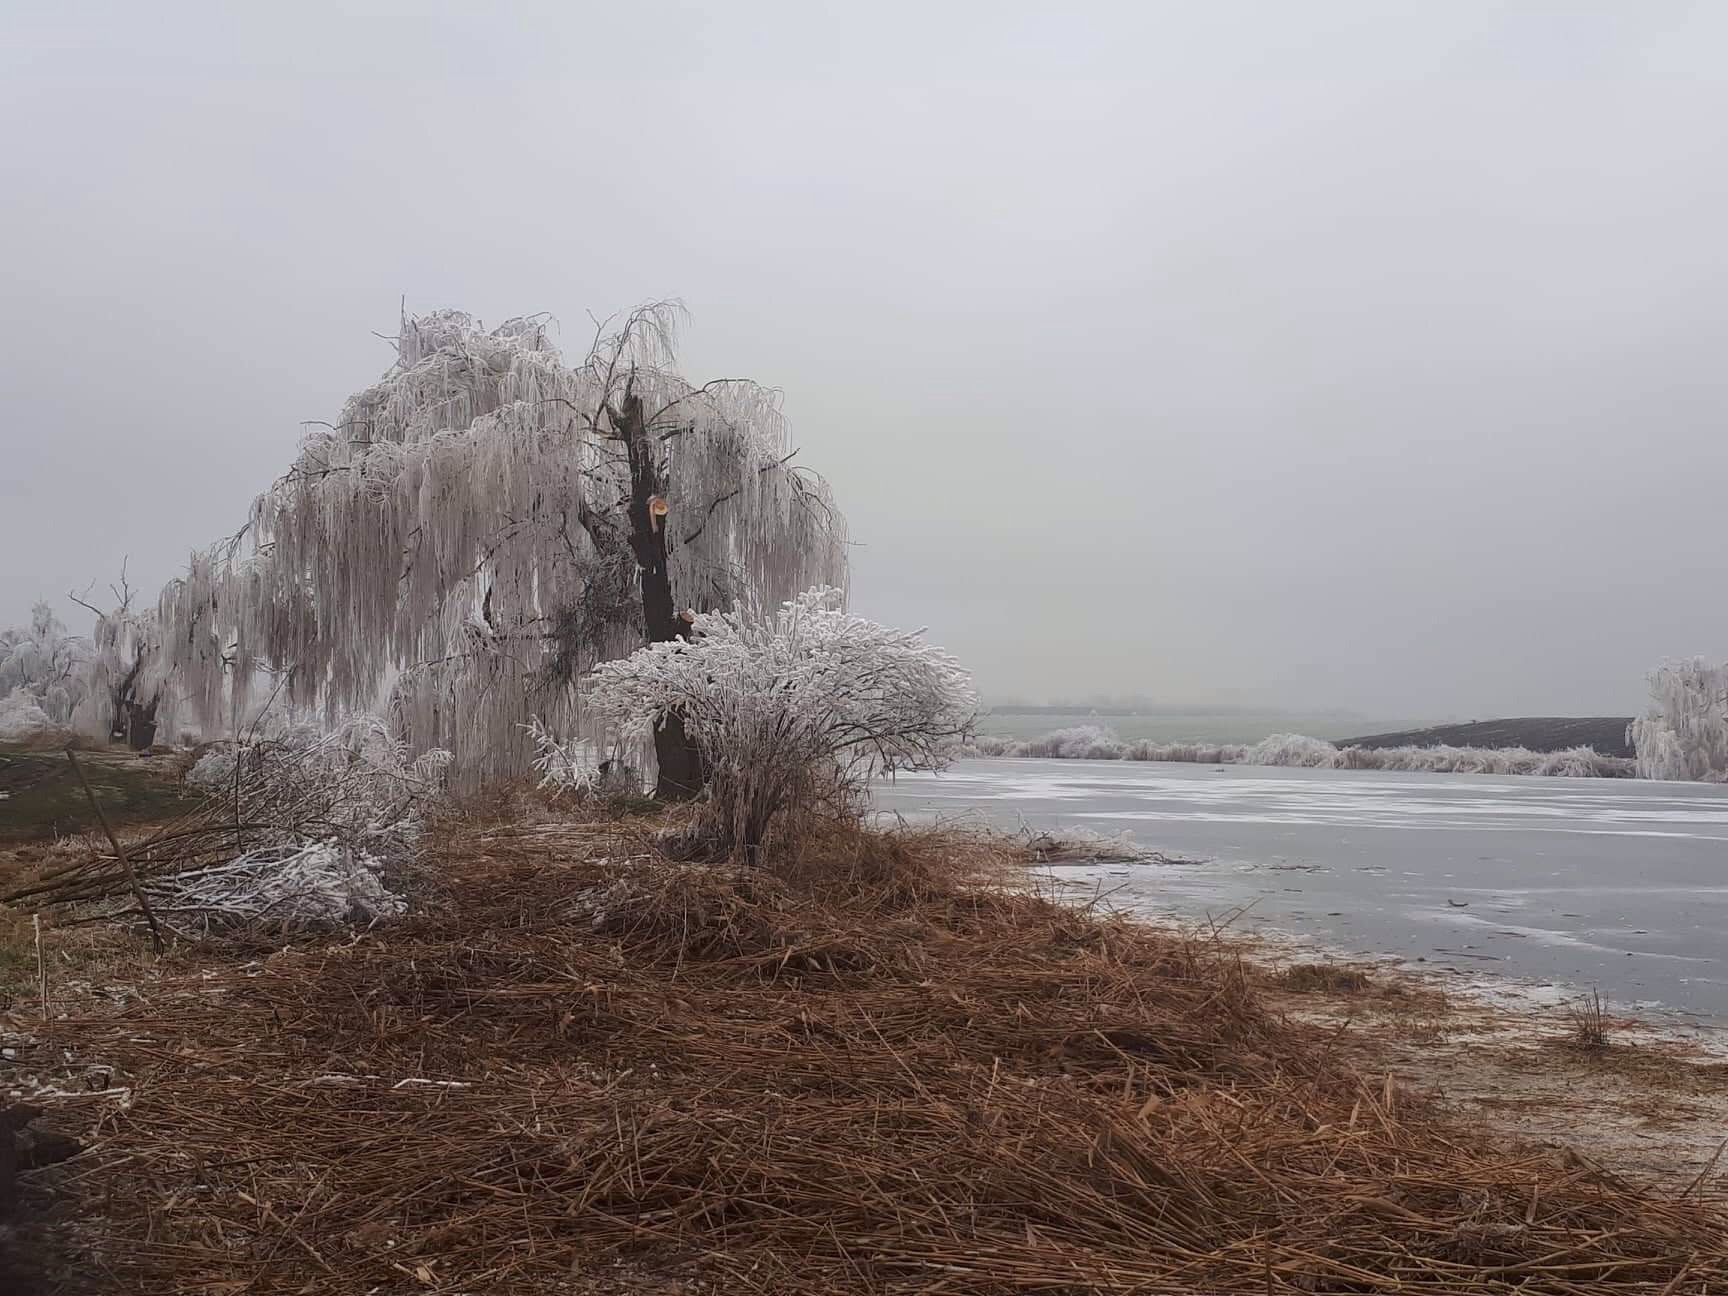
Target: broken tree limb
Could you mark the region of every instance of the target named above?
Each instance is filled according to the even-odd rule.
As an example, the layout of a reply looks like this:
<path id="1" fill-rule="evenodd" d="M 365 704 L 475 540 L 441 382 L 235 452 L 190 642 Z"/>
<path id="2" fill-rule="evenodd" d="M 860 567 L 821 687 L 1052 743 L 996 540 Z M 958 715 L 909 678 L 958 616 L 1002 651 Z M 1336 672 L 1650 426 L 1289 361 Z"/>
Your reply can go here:
<path id="1" fill-rule="evenodd" d="M 33 922 L 36 958 L 37 959 L 42 1021 L 48 1021 L 50 1013 L 47 968 L 42 936 L 41 917 L 39 913 L 33 915 Z"/>
<path id="2" fill-rule="evenodd" d="M 121 864 L 132 892 L 149 926 L 154 951 L 159 955 L 165 952 L 165 945 L 154 914 L 145 896 L 131 862 L 118 840 L 74 752 L 68 748 L 66 754 L 84 789 L 94 811 Z"/>

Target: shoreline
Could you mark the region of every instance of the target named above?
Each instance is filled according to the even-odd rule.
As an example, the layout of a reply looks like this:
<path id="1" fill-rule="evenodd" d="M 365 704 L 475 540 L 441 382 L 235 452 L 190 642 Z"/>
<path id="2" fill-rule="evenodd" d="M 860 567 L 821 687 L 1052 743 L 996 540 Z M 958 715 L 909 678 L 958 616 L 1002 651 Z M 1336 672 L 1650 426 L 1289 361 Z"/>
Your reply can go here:
<path id="1" fill-rule="evenodd" d="M 1241 912 L 1203 919 L 1140 895 L 1120 903 L 1102 882 L 1132 867 L 1179 867 L 1194 861 L 1172 860 L 1123 840 L 1076 840 L 1046 835 L 1050 857 L 1035 865 L 1034 888 L 1064 904 L 1109 913 L 1179 938 L 1214 943 L 1260 972 L 1259 989 L 1291 1019 L 1336 1033 L 1339 1048 L 1369 1070 L 1385 1069 L 1434 1096 L 1444 1108 L 1509 1136 L 1551 1147 L 1584 1148 L 1604 1169 L 1640 1175 L 1670 1187 L 1689 1185 L 1718 1165 L 1728 1144 L 1728 1022 L 1671 1009 L 1672 1020 L 1653 1019 L 1648 1007 L 1603 1001 L 1606 1042 L 1602 1047 L 1576 1047 L 1576 1014 L 1594 991 L 1564 982 L 1417 963 L 1396 954 L 1363 952 L 1275 925 L 1249 928 L 1236 924 Z"/>
<path id="2" fill-rule="evenodd" d="M 1593 993 L 1586 988 L 1486 972 L 1469 974 L 1346 949 L 1279 928 L 1216 927 L 1143 902 L 1118 910 L 1136 922 L 1203 940 L 1213 933 L 1266 974 L 1266 994 L 1294 1019 L 1338 1033 L 1340 1045 L 1368 1069 L 1392 1067 L 1401 1079 L 1432 1094 L 1448 1109 L 1516 1138 L 1581 1150 L 1607 1169 L 1644 1176 L 1671 1187 L 1686 1185 L 1718 1163 L 1728 1138 L 1728 1021 L 1655 1021 L 1641 1007 L 1604 1001 L 1607 1044 L 1598 1048 L 1576 1047 L 1574 1016 Z"/>
<path id="3" fill-rule="evenodd" d="M 1272 925 L 1360 957 L 1394 956 L 1419 968 L 1452 965 L 1471 978 L 1486 970 L 1501 979 L 1600 989 L 1637 1013 L 1678 1024 L 1728 1021 L 1728 958 L 1715 933 L 1728 918 L 1728 884 L 1717 863 L 1728 826 L 1728 789 L 1709 785 L 1500 778 L 1480 781 L 1445 775 L 1207 769 L 1194 766 L 985 760 L 961 762 L 947 775 L 900 779 L 877 790 L 877 808 L 916 820 L 1132 842 L 1131 855 L 1181 859 L 1181 868 L 1101 867 L 1105 888 L 1127 883 L 1126 904 L 1141 897 L 1198 921 L 1245 907 L 1245 926 Z"/>
<path id="4" fill-rule="evenodd" d="M 1437 992 L 1465 996 L 1516 1015 L 1558 1012 L 1598 989 L 1585 983 L 1481 968 L 1469 971 L 1422 956 L 1414 958 L 1386 951 L 1371 951 L 1324 939 L 1268 919 L 1264 925 L 1242 926 L 1236 922 L 1248 906 L 1225 912 L 1217 919 L 1185 913 L 1176 906 L 1147 900 L 1107 908 L 1165 930 L 1197 932 L 1213 929 L 1264 951 L 1267 963 L 1275 968 L 1294 963 L 1323 962 L 1363 969 Z M 1728 1061 L 1728 1015 L 1718 1016 L 1656 1001 L 1629 1001 L 1616 997 L 1604 997 L 1625 1021 L 1641 1023 L 1643 1031 L 1685 1039 L 1714 1040 L 1724 1059 Z M 1051 877 L 1056 887 L 1090 888 L 1086 879 Z M 1152 852 L 1142 865 L 1164 866 L 1203 863 L 1156 858 Z M 1097 864 L 1072 863 L 1049 866 L 1055 868 L 1095 868 Z M 1137 863 L 1111 860 L 1099 864 Z"/>

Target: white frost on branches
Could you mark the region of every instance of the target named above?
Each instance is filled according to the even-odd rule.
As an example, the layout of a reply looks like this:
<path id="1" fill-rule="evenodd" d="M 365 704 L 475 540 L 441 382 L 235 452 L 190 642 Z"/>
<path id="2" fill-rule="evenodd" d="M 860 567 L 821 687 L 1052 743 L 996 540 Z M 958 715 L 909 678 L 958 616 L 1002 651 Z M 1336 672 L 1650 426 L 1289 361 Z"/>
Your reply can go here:
<path id="1" fill-rule="evenodd" d="M 401 912 L 404 903 L 383 883 L 380 870 L 411 852 L 421 833 L 426 804 L 441 791 L 449 754 L 438 749 L 414 757 L 379 716 L 356 713 L 329 730 L 308 720 L 272 719 L 234 741 L 206 750 L 186 778 L 211 796 L 201 825 L 158 844 L 153 839 L 141 847 L 147 891 L 163 913 L 217 922 L 357 921 Z"/>
<path id="2" fill-rule="evenodd" d="M 392 734 L 386 722 L 374 714 L 349 715 L 331 729 L 307 719 L 280 720 L 207 751 L 186 775 L 189 783 L 234 805 L 232 820 L 240 829 L 245 845 L 296 846 L 320 839 L 335 842 L 354 855 L 388 857 L 409 851 L 417 837 L 426 802 L 441 792 L 450 753 L 436 749 L 416 755 Z"/>
<path id="3" fill-rule="evenodd" d="M 982 734 L 971 743 L 970 754 L 986 757 L 1155 761 L 1342 769 L 1576 777 L 1613 777 L 1630 775 L 1630 761 L 1603 755 L 1586 746 L 1554 752 L 1540 752 L 1521 747 L 1490 749 L 1444 745 L 1373 748 L 1354 746 L 1339 747 L 1328 741 L 1303 735 L 1277 734 L 1253 744 L 1124 740 L 1112 731 L 1094 726 L 1080 726 L 1055 731 L 1033 740 Z"/>
<path id="4" fill-rule="evenodd" d="M 98 615 L 93 637 L 94 649 L 83 671 L 83 695 L 73 718 L 75 727 L 83 734 L 105 740 L 111 737 L 129 738 L 132 724 L 147 717 L 148 727 L 173 739 L 177 734 L 177 697 L 172 685 L 168 660 L 162 649 L 160 623 L 156 610 L 133 611 L 129 592 L 112 610 Z"/>
<path id="5" fill-rule="evenodd" d="M 598 787 L 601 781 L 601 773 L 593 742 L 580 737 L 560 739 L 546 725 L 540 716 L 535 715 L 526 728 L 536 752 L 532 765 L 539 778 L 538 787 L 542 790 L 555 792 L 581 792 Z"/>
<path id="6" fill-rule="evenodd" d="M 1639 777 L 1652 779 L 1719 782 L 1728 781 L 1728 666 L 1713 666 L 1697 658 L 1664 665 L 1649 676 L 1651 707 L 1630 726 L 1629 735 L 1634 748 Z"/>
<path id="7" fill-rule="evenodd" d="M 259 662 L 289 670 L 289 702 L 335 713 L 375 707 L 390 688 L 393 719 L 416 750 L 454 750 L 465 782 L 528 771 L 532 752 L 522 729 L 535 712 L 572 723 L 569 683 L 599 661 L 622 656 L 644 642 L 636 562 L 627 542 L 631 479 L 617 410 L 639 398 L 663 487 L 670 576 L 679 606 L 770 605 L 813 583 L 838 580 L 846 567 L 844 527 L 820 478 L 794 467 L 775 393 L 745 381 L 690 384 L 673 367 L 675 304 L 638 309 L 573 367 L 562 360 L 543 317 L 518 318 L 487 332 L 460 311 L 402 320 L 397 361 L 378 383 L 351 397 L 336 422 L 312 430 L 288 474 L 254 503 L 247 535 L 194 558 L 187 576 L 164 592 L 161 611 L 172 665 L 205 723 L 232 729 Z"/>
<path id="8" fill-rule="evenodd" d="M 37 696 L 26 687 L 18 687 L 0 698 L 0 742 L 29 745 L 57 741 L 64 732 L 41 706 Z"/>
<path id="9" fill-rule="evenodd" d="M 691 640 L 656 644 L 596 668 L 588 699 L 596 714 L 626 737 L 642 737 L 677 714 L 701 750 L 707 764 L 709 803 L 731 845 L 752 853 L 761 847 L 777 815 L 835 795 L 854 795 L 874 774 L 945 766 L 970 730 L 977 704 L 969 676 L 949 653 L 923 642 L 921 633 L 896 630 L 845 612 L 841 592 L 827 587 L 806 591 L 766 617 L 739 610 L 696 617 Z"/>
<path id="10" fill-rule="evenodd" d="M 154 878 L 145 886 L 155 911 L 172 924 L 187 917 L 222 924 L 325 923 L 358 922 L 400 914 L 406 907 L 402 899 L 386 887 L 379 875 L 381 860 L 354 852 L 334 840 L 260 848 L 225 863 L 193 872 Z"/>
<path id="11" fill-rule="evenodd" d="M 68 724 L 83 692 L 83 666 L 89 655 L 89 645 L 83 638 L 71 634 L 45 601 L 34 604 L 30 626 L 0 629 L 0 700 L 22 692 L 56 727 Z M 21 714 L 27 704 L 21 700 L 10 702 L 10 709 Z"/>

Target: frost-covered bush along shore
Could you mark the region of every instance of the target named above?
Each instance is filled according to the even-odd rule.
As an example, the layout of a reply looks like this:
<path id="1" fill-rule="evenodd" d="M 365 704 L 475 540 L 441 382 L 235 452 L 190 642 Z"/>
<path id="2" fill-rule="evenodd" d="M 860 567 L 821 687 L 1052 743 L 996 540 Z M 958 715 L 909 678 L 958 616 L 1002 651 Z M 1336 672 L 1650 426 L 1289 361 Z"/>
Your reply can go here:
<path id="1" fill-rule="evenodd" d="M 977 700 L 969 676 L 952 655 L 922 640 L 922 632 L 905 632 L 845 612 L 842 590 L 819 586 L 787 601 L 772 615 L 738 609 L 695 616 L 690 640 L 655 644 L 594 670 L 588 704 L 615 734 L 640 741 L 671 717 L 679 717 L 703 753 L 707 786 L 702 813 L 710 839 L 750 861 L 758 859 L 772 830 L 783 843 L 798 835 L 785 825 L 818 807 L 850 817 L 860 814 L 871 778 L 898 770 L 934 770 L 946 765 L 972 729 Z M 551 778 L 564 759 L 561 749 L 535 734 Z"/>
<path id="2" fill-rule="evenodd" d="M 1448 746 L 1372 748 L 1355 746 L 1339 747 L 1325 740 L 1294 734 L 1275 734 L 1254 744 L 1164 743 L 1148 740 L 1125 740 L 1106 728 L 1083 726 L 1059 730 L 1031 740 L 980 734 L 971 745 L 967 754 L 983 757 L 1152 761 L 1344 769 L 1582 777 L 1631 777 L 1633 761 L 1601 755 L 1588 746 L 1546 753 L 1520 747 L 1493 749 Z"/>
<path id="3" fill-rule="evenodd" d="M 1651 707 L 1631 724 L 1629 732 L 1636 754 L 1639 778 L 1685 781 L 1728 782 L 1728 665 L 1712 666 L 1700 658 L 1666 664 L 1649 676 Z"/>

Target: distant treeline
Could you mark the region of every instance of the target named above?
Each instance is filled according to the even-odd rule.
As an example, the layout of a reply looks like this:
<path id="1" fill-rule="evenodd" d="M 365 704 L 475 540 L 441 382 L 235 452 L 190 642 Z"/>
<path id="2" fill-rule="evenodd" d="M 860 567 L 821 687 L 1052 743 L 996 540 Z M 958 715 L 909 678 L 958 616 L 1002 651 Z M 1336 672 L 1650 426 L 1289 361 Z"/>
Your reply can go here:
<path id="1" fill-rule="evenodd" d="M 1493 749 L 1439 745 L 1382 747 L 1337 744 L 1303 735 L 1277 734 L 1253 744 L 1178 743 L 1123 739 L 1110 730 L 1082 725 L 1028 740 L 979 734 L 970 753 L 981 757 L 1155 761 L 1321 768 L 1574 777 L 1634 777 L 1633 760 L 1605 755 L 1585 746 L 1547 753 L 1519 747 Z"/>

